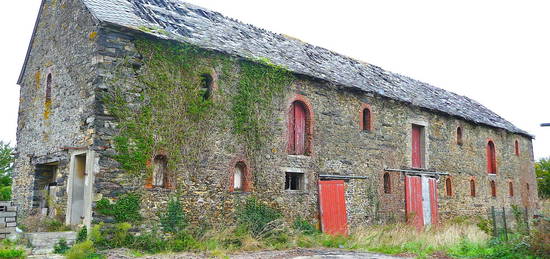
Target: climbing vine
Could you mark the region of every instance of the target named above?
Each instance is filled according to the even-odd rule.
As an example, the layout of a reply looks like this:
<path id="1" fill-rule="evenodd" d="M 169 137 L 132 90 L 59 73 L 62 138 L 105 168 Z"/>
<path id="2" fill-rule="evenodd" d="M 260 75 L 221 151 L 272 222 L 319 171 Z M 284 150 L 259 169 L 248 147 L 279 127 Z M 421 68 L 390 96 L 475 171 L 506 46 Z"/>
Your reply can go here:
<path id="1" fill-rule="evenodd" d="M 184 167 L 191 169 L 200 167 L 202 162 L 209 154 L 209 145 L 213 129 L 235 134 L 248 151 L 257 150 L 263 146 L 270 135 L 270 122 L 276 109 L 275 104 L 282 101 L 283 91 L 293 80 L 292 74 L 285 69 L 271 64 L 265 60 L 255 62 L 249 61 L 239 61 L 226 55 L 197 48 L 189 44 L 145 39 L 135 41 L 136 48 L 141 57 L 126 59 L 118 65 L 110 90 L 104 100 L 110 113 L 117 118 L 118 133 L 113 139 L 117 153 L 114 157 L 121 165 L 122 169 L 132 174 L 150 175 L 151 169 L 147 164 L 156 152 L 162 151 L 168 158 L 168 165 L 171 171 Z M 211 98 L 205 98 L 205 92 L 201 87 L 204 83 L 203 74 L 217 74 L 216 83 L 218 87 L 212 89 Z"/>

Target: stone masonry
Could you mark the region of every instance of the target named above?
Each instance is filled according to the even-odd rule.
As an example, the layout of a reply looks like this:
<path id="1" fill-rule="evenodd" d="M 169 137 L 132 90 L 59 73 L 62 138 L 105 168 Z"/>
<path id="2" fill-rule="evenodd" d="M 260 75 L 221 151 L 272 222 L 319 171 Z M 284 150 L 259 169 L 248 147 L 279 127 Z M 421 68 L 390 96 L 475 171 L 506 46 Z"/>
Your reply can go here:
<path id="1" fill-rule="evenodd" d="M 137 192 L 142 196 L 141 215 L 156 223 L 159 212 L 164 209 L 170 197 L 177 196 L 193 223 L 232 224 L 237 206 L 249 197 L 257 197 L 282 211 L 288 220 L 302 217 L 314 222 L 319 222 L 319 175 L 359 176 L 345 182 L 347 215 L 350 228 L 386 222 L 400 222 L 405 220 L 404 174 L 396 172 L 387 172 L 388 168 L 411 169 L 411 124 L 425 125 L 425 169 L 450 174 L 438 177 L 439 209 L 442 221 L 458 216 L 485 216 L 488 207 L 517 205 L 537 210 L 538 204 L 531 136 L 474 101 L 390 72 L 340 56 L 327 50 L 294 41 L 235 21 L 199 7 L 183 4 L 160 13 L 173 16 L 154 19 L 153 14 L 143 15 L 144 0 L 131 4 L 124 0 L 117 0 L 118 5 L 107 8 L 109 1 L 99 0 L 65 1 L 44 0 L 21 79 L 21 101 L 19 115 L 17 157 L 13 184 L 14 202 L 22 216 L 31 213 L 39 191 L 47 189 L 52 193 L 54 206 L 47 208 L 55 214 L 65 215 L 73 195 L 69 188 L 75 156 L 87 152 L 86 179 L 91 176 L 90 216 L 83 216 L 88 224 L 94 220 L 111 220 L 100 216 L 94 210 L 95 202 L 103 198 L 115 201 L 124 193 Z M 174 188 L 146 188 L 148 180 L 128 174 L 114 157 L 117 153 L 113 140 L 120 132 L 118 119 L 114 117 L 101 96 L 118 87 L 133 89 L 147 62 L 136 46 L 136 40 L 143 38 L 155 41 L 170 41 L 175 44 L 195 44 L 213 56 L 228 58 L 233 77 L 240 78 L 239 61 L 266 56 L 277 65 L 282 65 L 294 73 L 295 80 L 283 90 L 283 98 L 275 101 L 274 115 L 269 125 L 272 135 L 262 150 L 246 158 L 246 147 L 235 139 L 239 137 L 219 123 L 232 120 L 227 113 L 218 113 L 207 123 L 209 132 L 207 151 L 201 154 L 199 168 L 184 167 L 183 159 L 174 162 L 180 166 L 174 173 Z M 311 153 L 306 155 L 289 155 L 287 151 L 289 114 L 290 105 L 297 99 L 309 103 L 311 124 Z M 230 97 L 235 95 L 238 84 L 219 67 L 210 67 L 217 89 L 213 93 L 213 100 L 223 107 L 231 107 Z M 231 174 L 240 158 L 250 164 L 251 192 L 231 192 Z M 229 39 L 222 43 L 223 34 L 208 31 L 214 21 L 221 28 L 248 38 L 252 47 L 242 51 Z M 486 147 L 489 139 L 496 145 L 497 174 L 487 174 Z M 286 172 L 296 172 L 304 175 L 303 189 L 299 190 L 285 190 Z M 37 186 L 35 178 L 36 168 L 42 165 L 55 167 L 50 183 Z M 141 107 L 149 97 L 130 91 L 123 94 L 133 107 Z M 371 110 L 371 130 L 361 129 L 361 110 L 367 104 Z M 297 52 L 296 48 L 303 47 L 308 54 L 288 57 L 284 49 L 270 52 L 264 49 L 285 47 Z M 49 74 L 53 75 L 51 107 L 45 103 L 44 94 Z M 196 22 L 197 34 L 193 34 L 193 28 L 166 25 L 178 19 Z M 156 31 L 144 28 L 137 22 L 158 20 Z M 385 194 L 383 183 L 384 173 L 390 173 L 391 191 Z M 489 183 L 492 179 L 496 182 L 497 197 L 491 197 Z M 451 178 L 452 194 L 448 197 L 445 185 L 446 178 Z M 463 129 L 462 144 L 457 143 L 457 127 Z M 129 59 L 134 69 L 119 70 Z M 475 196 L 471 196 L 470 179 L 475 181 Z M 519 141 L 519 155 L 515 155 L 514 142 Z M 125 19 L 121 19 L 121 8 L 128 13 Z M 514 196 L 509 195 L 510 182 L 514 189 Z M 257 47 L 260 54 L 254 55 L 253 47 Z M 336 59 L 338 64 L 326 65 Z"/>
<path id="2" fill-rule="evenodd" d="M 13 206 L 12 202 L 0 202 L 0 239 L 5 238 L 15 233 L 17 225 L 16 221 L 17 217 L 17 207 Z"/>

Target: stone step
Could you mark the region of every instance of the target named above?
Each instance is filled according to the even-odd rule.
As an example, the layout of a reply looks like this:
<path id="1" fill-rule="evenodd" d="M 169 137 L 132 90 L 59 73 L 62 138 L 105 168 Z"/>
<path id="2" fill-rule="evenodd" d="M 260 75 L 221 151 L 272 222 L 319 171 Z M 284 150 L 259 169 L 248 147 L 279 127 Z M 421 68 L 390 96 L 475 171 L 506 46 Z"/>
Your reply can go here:
<path id="1" fill-rule="evenodd" d="M 32 248 L 32 254 L 36 255 L 53 253 L 53 249 L 56 244 L 62 239 L 66 240 L 69 246 L 73 245 L 75 241 L 77 236 L 77 232 L 68 231 L 70 232 L 48 232 L 26 233 L 24 234 L 25 238 L 30 241 L 29 242 Z"/>

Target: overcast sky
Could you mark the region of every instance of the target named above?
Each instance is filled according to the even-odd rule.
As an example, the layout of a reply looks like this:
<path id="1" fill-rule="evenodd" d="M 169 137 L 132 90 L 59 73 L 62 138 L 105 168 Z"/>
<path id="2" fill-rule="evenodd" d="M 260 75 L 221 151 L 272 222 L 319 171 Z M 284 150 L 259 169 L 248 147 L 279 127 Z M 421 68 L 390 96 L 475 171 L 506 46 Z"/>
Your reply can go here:
<path id="1" fill-rule="evenodd" d="M 228 16 L 272 31 L 289 35 L 310 43 L 330 49 L 340 53 L 414 78 L 474 99 L 521 128 L 535 135 L 534 148 L 536 159 L 550 156 L 550 127 L 542 128 L 539 123 L 550 121 L 550 1 L 543 0 L 493 1 L 440 1 L 387 0 L 373 1 L 343 0 L 335 1 L 319 1 L 276 0 L 269 1 L 247 0 L 187 0 L 192 3 L 218 11 Z M 15 143 L 19 94 L 19 87 L 16 83 L 25 55 L 39 6 L 40 0 L 3 1 L 0 11 L 0 22 L 3 26 L 0 47 L 0 140 Z"/>

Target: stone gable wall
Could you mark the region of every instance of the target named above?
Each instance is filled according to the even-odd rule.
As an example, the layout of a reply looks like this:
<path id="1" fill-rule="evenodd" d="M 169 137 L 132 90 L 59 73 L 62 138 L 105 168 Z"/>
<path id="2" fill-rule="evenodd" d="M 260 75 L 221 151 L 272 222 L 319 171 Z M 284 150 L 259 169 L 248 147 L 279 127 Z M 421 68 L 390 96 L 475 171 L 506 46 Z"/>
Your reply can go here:
<path id="1" fill-rule="evenodd" d="M 95 101 L 95 94 L 92 87 L 96 73 L 94 55 L 97 48 L 95 43 L 97 32 L 96 22 L 80 1 L 55 0 L 46 0 L 42 8 L 23 77 L 21 82 L 19 116 L 17 134 L 17 156 L 15 164 L 13 187 L 13 200 L 23 215 L 28 213 L 32 204 L 35 168 L 37 164 L 56 163 L 59 169 L 56 178 L 58 189 L 54 198 L 61 213 L 66 205 L 66 185 L 70 150 L 64 148 L 86 147 L 92 143 L 93 125 L 93 105 Z M 51 103 L 46 101 L 47 76 L 51 73 L 52 77 L 51 92 Z"/>

